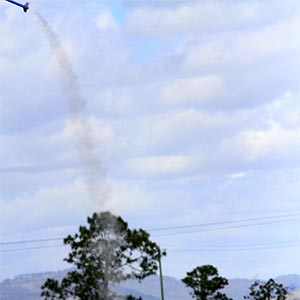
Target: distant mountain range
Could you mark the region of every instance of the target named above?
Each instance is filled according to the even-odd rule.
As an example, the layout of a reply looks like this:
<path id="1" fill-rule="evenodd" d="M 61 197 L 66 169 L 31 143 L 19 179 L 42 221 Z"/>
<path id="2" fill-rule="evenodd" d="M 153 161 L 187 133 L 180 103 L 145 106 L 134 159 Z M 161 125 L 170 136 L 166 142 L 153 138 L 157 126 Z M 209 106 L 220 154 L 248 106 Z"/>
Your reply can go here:
<path id="1" fill-rule="evenodd" d="M 60 279 L 66 275 L 67 271 L 62 271 L 60 272 L 55 272 L 31 274 L 22 275 L 18 276 L 13 279 L 7 279 L 0 283 L 0 300 L 41 300 L 40 293 L 40 287 L 45 280 L 48 277 Z M 121 294 L 127 295 L 131 294 L 138 297 L 142 296 L 143 300 L 160 300 L 160 295 L 159 276 L 152 276 L 147 278 L 141 283 L 131 280 L 124 283 L 120 286 L 116 287 L 116 290 Z M 173 277 L 165 276 L 164 280 L 165 300 L 190 300 L 193 298 L 189 295 L 189 291 L 181 281 Z M 229 285 L 223 290 L 227 295 L 235 300 L 242 300 L 244 295 L 247 295 L 249 287 L 253 282 L 253 280 L 243 279 L 229 279 Z M 283 284 L 289 287 L 293 292 L 290 298 L 300 300 L 300 275 L 288 275 L 275 278 L 275 281 Z"/>

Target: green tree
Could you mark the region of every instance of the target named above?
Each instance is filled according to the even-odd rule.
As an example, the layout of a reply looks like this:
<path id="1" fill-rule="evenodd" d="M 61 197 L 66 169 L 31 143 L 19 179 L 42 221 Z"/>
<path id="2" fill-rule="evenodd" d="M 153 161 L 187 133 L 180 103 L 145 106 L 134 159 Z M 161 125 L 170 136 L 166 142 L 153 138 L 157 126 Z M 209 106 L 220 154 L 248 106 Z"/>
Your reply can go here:
<path id="1" fill-rule="evenodd" d="M 128 224 L 120 217 L 115 216 L 108 212 L 96 213 L 86 219 L 89 226 L 79 226 L 79 232 L 72 236 L 69 236 L 64 239 L 64 244 L 70 246 L 71 250 L 67 258 L 63 259 L 68 263 L 73 265 L 73 269 L 60 281 L 54 279 L 48 278 L 43 285 L 41 295 L 46 299 L 60 299 L 64 300 L 68 299 L 89 300 L 109 300 L 114 299 L 116 295 L 111 291 L 110 286 L 125 280 L 132 278 L 141 280 L 150 275 L 155 274 L 158 268 L 158 259 L 167 253 L 161 251 L 158 245 L 149 239 L 149 234 L 142 229 L 136 230 L 132 230 L 128 228 Z"/>
<path id="2" fill-rule="evenodd" d="M 285 287 L 281 284 L 276 283 L 273 279 L 270 279 L 266 282 L 262 282 L 257 280 L 249 287 L 250 291 L 249 295 L 245 296 L 244 295 L 244 299 L 255 300 L 283 300 L 287 299 L 288 293 L 288 291 L 286 287 Z"/>
<path id="3" fill-rule="evenodd" d="M 224 288 L 224 286 L 228 285 L 228 280 L 225 278 L 218 275 L 218 269 L 211 265 L 202 265 L 204 266 L 199 266 L 194 269 L 190 272 L 187 272 L 187 276 L 182 280 L 188 287 L 192 289 L 191 293 L 192 297 L 198 300 L 230 300 L 225 294 L 219 292 L 219 290 Z"/>

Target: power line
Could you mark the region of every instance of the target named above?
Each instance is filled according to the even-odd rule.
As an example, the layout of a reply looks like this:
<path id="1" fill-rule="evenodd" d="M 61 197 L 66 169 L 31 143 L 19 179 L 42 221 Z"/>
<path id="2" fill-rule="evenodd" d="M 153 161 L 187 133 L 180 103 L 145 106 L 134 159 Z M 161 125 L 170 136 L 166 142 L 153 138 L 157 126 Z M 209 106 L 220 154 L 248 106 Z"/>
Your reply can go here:
<path id="1" fill-rule="evenodd" d="M 300 213 L 295 213 L 291 214 L 288 214 L 272 216 L 260 217 L 254 218 L 250 218 L 233 221 L 225 221 L 219 222 L 205 223 L 195 224 L 179 226 L 168 227 L 164 227 L 148 229 L 148 231 L 156 231 L 169 230 L 180 229 L 197 227 L 201 227 L 219 225 L 223 225 L 240 223 L 247 222 L 265 220 L 270 220 L 280 218 L 287 218 L 291 217 L 300 216 Z"/>
<path id="2" fill-rule="evenodd" d="M 249 246 L 225 246 L 220 245 L 216 246 L 208 246 L 200 248 L 186 248 L 180 249 L 165 247 L 168 250 L 179 252 L 229 252 L 244 251 L 267 250 L 280 249 L 289 248 L 300 247 L 300 241 L 287 241 L 282 243 L 270 244 L 264 244 Z M 61 245 L 41 246 L 34 247 L 18 248 L 0 250 L 0 253 L 6 253 L 22 251 L 35 250 L 45 249 L 52 248 L 60 248 L 68 245 Z M 294 242 L 291 244 L 289 243 Z"/>
<path id="3" fill-rule="evenodd" d="M 173 251 L 180 252 L 232 252 L 247 251 L 272 250 L 279 249 L 292 248 L 296 248 L 300 247 L 300 244 L 292 244 L 290 245 L 285 245 L 265 246 L 259 245 L 248 247 L 221 247 L 215 248 L 217 247 L 208 248 L 210 247 L 197 248 L 177 249 L 173 249 Z"/>
<path id="4" fill-rule="evenodd" d="M 296 219 L 284 220 L 280 220 L 271 222 L 267 222 L 253 223 L 247 224 L 235 225 L 223 227 L 212 228 L 204 229 L 200 229 L 191 231 L 187 231 L 175 232 L 161 234 L 157 235 L 153 235 L 152 237 L 162 237 L 178 235 L 191 234 L 193 234 L 201 232 L 205 232 L 216 231 L 232 229 L 245 228 L 247 227 L 258 226 L 273 224 L 283 223 L 293 221 L 300 221 L 300 217 Z"/>
<path id="5" fill-rule="evenodd" d="M 63 245 L 62 244 L 58 245 L 46 246 L 30 247 L 22 248 L 6 249 L 2 250 L 1 248 L 0 253 L 5 253 L 21 251 L 35 250 L 40 249 L 57 248 L 61 247 L 65 247 L 67 245 Z"/>
<path id="6" fill-rule="evenodd" d="M 51 241 L 56 241 L 65 239 L 63 238 L 47 238 L 49 239 L 45 239 L 29 240 L 18 241 L 8 242 L 0 243 L 0 246 L 7 245 L 21 244 L 32 243 L 46 242 Z"/>
<path id="7" fill-rule="evenodd" d="M 295 213 L 291 214 L 287 214 L 281 215 L 252 218 L 243 219 L 235 221 L 228 221 L 205 223 L 195 224 L 178 226 L 168 227 L 161 227 L 148 229 L 146 230 L 150 232 L 161 231 L 167 231 L 172 230 L 193 228 L 202 227 L 207 227 L 219 225 L 233 225 L 231 226 L 227 226 L 212 228 L 207 228 L 190 231 L 174 232 L 165 233 L 158 235 L 153 235 L 153 237 L 161 237 L 174 235 L 189 234 L 201 232 L 215 231 L 232 229 L 248 227 L 266 225 L 294 221 L 299 221 L 300 218 L 295 218 L 289 219 L 289 218 L 298 216 L 300 217 L 300 213 Z M 54 238 L 40 239 L 24 240 L 18 241 L 4 242 L 0 243 L 0 246 L 36 243 L 63 240 L 63 237 L 58 237 Z M 242 224 L 238 225 L 239 223 L 243 223 L 257 221 L 261 221 L 265 220 L 267 222 L 259 222 L 246 224 Z"/>

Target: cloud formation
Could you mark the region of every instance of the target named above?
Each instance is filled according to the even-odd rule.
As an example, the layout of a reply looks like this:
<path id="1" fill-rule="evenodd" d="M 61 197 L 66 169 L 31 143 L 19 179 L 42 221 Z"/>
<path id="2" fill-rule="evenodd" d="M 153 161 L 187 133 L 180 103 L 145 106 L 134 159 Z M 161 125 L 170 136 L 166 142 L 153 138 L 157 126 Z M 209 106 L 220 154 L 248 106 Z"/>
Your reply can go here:
<path id="1" fill-rule="evenodd" d="M 24 15 L 19 11 L 1 3 L 0 34 L 0 86 L 1 90 L 0 173 L 0 203 L 2 236 L 5 240 L 63 234 L 76 229 L 93 210 L 113 209 L 136 227 L 171 226 L 239 219 L 299 211 L 299 143 L 300 139 L 299 64 L 300 42 L 298 31 L 300 6 L 298 1 L 247 2 L 243 1 L 138 1 L 99 2 L 93 0 L 75 3 L 71 0 L 51 2 L 44 0 L 37 7 L 50 21 L 58 34 L 74 67 L 83 96 L 87 99 L 87 117 L 91 125 L 97 153 L 101 154 L 108 176 L 108 200 L 105 206 L 89 203 L 73 138 L 79 133 L 67 117 L 67 106 L 60 73 L 41 30 L 31 14 Z M 244 245 L 268 241 L 300 239 L 296 222 L 278 225 L 228 231 L 219 231 L 198 235 L 155 238 L 166 247 L 188 248 L 209 243 Z M 247 262 L 241 254 L 213 256 L 204 252 L 198 264 L 209 262 L 220 266 L 226 276 L 252 276 L 256 273 L 255 264 L 266 265 L 263 277 L 298 271 L 297 252 L 284 249 L 280 252 L 281 262 L 265 263 L 265 254 L 250 253 Z M 197 253 L 188 260 L 185 253 L 170 251 L 164 267 L 168 274 L 180 277 L 200 258 Z M 25 263 L 11 272 L 6 264 L 6 274 L 37 270 L 32 253 L 27 253 Z M 49 265 L 45 259 L 44 270 L 57 268 L 58 264 Z M 175 266 L 174 261 L 180 259 L 184 267 Z"/>

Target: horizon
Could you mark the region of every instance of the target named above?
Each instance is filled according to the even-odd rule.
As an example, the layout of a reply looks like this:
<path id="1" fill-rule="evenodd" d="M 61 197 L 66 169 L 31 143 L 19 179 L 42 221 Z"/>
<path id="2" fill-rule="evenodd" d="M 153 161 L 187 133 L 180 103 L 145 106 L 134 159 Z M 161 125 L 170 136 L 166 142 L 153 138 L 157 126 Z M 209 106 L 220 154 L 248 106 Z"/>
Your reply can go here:
<path id="1" fill-rule="evenodd" d="M 0 282 L 2 292 L 5 299 L 9 299 L 13 295 L 17 298 L 23 299 L 24 297 L 30 299 L 39 294 L 39 283 L 42 282 L 41 278 L 55 277 L 56 273 L 52 273 L 31 274 L 21 275 L 14 279 L 6 281 Z M 145 299 L 154 299 L 160 299 L 160 280 L 158 275 L 151 275 L 140 282 L 137 280 L 126 280 L 115 286 L 116 290 L 122 294 L 126 294 L 129 293 L 135 296 L 141 296 Z M 187 300 L 192 298 L 189 295 L 189 288 L 179 279 L 171 276 L 164 276 L 164 281 L 165 299 Z M 228 285 L 224 288 L 223 292 L 232 299 L 240 300 L 244 299 L 243 297 L 249 293 L 249 288 L 258 278 L 247 279 L 245 278 L 228 278 Z M 288 287 L 290 296 L 292 295 L 294 299 L 299 299 L 300 283 L 300 275 L 293 274 L 291 275 L 286 275 L 274 278 L 275 282 L 284 286 Z M 31 284 L 29 288 L 25 291 L 17 288 L 25 285 Z M 266 282 L 270 279 L 258 279 L 262 282 Z"/>
<path id="2" fill-rule="evenodd" d="M 286 277 L 297 276 L 300 278 L 300 272 L 299 274 L 295 273 L 290 273 L 292 274 L 284 274 L 278 275 L 268 278 L 258 278 L 254 277 L 250 278 L 242 277 L 226 278 L 230 281 L 233 280 L 242 280 L 253 281 L 257 280 L 266 281 L 270 279 L 274 279 L 275 280 L 282 277 Z M 0 281 L 0 283 L 7 280 L 16 280 L 14 279 L 35 275 L 54 274 L 62 272 L 66 272 L 69 270 L 67 269 L 61 269 L 63 270 L 51 271 L 46 271 L 34 273 L 27 273 L 14 275 L 14 277 L 8 278 L 5 279 Z M 181 282 L 181 278 L 165 274 L 163 274 L 163 278 L 166 278 L 175 279 Z M 159 274 L 154 274 L 147 277 L 144 279 L 148 279 L 152 277 L 159 277 Z M 137 281 L 136 279 L 129 279 L 130 282 L 130 280 Z M 221 274 L 218 274 L 223 277 L 225 277 Z M 126 279 L 124 283 L 127 281 Z"/>

